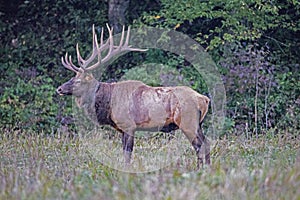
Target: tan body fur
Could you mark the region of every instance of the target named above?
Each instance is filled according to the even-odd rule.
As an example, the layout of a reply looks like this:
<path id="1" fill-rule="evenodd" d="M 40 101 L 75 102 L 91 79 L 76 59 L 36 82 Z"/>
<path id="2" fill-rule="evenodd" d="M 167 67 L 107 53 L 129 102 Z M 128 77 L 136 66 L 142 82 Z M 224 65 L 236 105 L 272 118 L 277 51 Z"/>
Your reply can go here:
<path id="1" fill-rule="evenodd" d="M 185 86 L 173 87 L 150 87 L 138 81 L 125 81 L 125 82 L 114 83 L 114 89 L 112 93 L 111 104 L 112 108 L 111 115 L 112 120 L 114 121 L 118 128 L 128 133 L 134 132 L 136 130 L 149 130 L 158 131 L 162 128 L 172 123 L 176 124 L 179 128 L 183 130 L 191 142 L 194 138 L 199 126 L 207 112 L 209 103 L 209 98 L 196 92 L 190 88 Z"/>
<path id="2" fill-rule="evenodd" d="M 190 88 L 185 86 L 171 87 L 150 87 L 139 81 L 125 81 L 114 83 L 105 83 L 99 82 L 90 75 L 80 73 L 68 82 L 59 87 L 59 94 L 71 94 L 75 96 L 78 106 L 84 109 L 86 114 L 100 125 L 110 125 L 123 134 L 123 145 L 126 162 L 130 162 L 131 153 L 133 149 L 134 132 L 138 130 L 141 131 L 156 131 L 169 132 L 177 129 L 181 129 L 199 154 L 202 143 L 206 141 L 202 132 L 201 127 L 202 122 L 208 110 L 209 102 L 209 98 L 196 92 Z M 76 86 L 76 79 L 81 79 L 80 85 Z M 209 152 L 206 152 L 207 156 L 207 163 L 209 163 Z M 200 165 L 203 160 L 198 155 Z"/>

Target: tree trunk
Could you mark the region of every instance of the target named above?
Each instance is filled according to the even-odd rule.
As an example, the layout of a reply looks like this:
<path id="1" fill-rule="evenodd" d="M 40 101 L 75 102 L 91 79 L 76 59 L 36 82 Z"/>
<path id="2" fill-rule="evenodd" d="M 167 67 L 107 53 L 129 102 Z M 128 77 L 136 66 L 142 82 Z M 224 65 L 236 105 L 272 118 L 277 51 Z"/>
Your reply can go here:
<path id="1" fill-rule="evenodd" d="M 114 33 L 118 33 L 122 31 L 122 26 L 125 25 L 126 25 L 126 20 L 125 15 L 126 11 L 128 8 L 130 0 L 109 0 L 109 11 L 108 16 L 110 27 L 111 25 L 114 29 Z"/>

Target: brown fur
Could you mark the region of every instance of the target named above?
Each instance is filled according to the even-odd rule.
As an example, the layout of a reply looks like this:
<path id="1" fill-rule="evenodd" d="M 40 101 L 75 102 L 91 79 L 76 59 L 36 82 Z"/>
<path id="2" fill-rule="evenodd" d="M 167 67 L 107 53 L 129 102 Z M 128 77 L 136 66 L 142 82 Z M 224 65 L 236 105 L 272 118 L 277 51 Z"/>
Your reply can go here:
<path id="1" fill-rule="evenodd" d="M 95 111 L 97 118 L 98 123 L 104 125 L 114 125 L 113 121 L 111 119 L 111 104 L 110 106 L 111 99 L 111 95 L 113 88 L 113 84 L 101 83 L 100 83 L 95 95 Z"/>
<path id="2" fill-rule="evenodd" d="M 199 167 L 202 163 L 202 159 L 200 155 L 200 151 L 202 144 L 209 144 L 202 132 L 201 125 L 204 118 L 208 110 L 209 100 L 207 97 L 200 94 L 188 87 L 183 86 L 177 87 L 150 87 L 139 81 L 126 81 L 114 83 L 104 83 L 88 78 L 87 84 L 77 86 L 73 85 L 75 80 L 69 81 L 57 89 L 58 93 L 63 94 L 72 94 L 70 87 L 72 86 L 73 92 L 76 96 L 77 100 L 87 113 L 96 113 L 96 120 L 99 124 L 112 126 L 123 134 L 122 138 L 125 157 L 126 162 L 129 163 L 134 141 L 134 132 L 137 130 L 143 130 L 169 132 L 180 128 L 184 133 L 195 149 L 197 154 Z M 209 150 L 205 146 L 206 162 L 210 163 Z M 80 77 L 85 79 L 83 72 Z"/>

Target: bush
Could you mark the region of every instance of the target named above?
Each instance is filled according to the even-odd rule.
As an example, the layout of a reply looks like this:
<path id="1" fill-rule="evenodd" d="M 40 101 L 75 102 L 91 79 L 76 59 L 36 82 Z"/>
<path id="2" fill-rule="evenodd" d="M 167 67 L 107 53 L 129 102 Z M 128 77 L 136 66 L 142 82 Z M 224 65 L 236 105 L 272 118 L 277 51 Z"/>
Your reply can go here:
<path id="1" fill-rule="evenodd" d="M 132 79 L 135 80 L 139 80 L 149 85 L 154 86 L 178 86 L 183 85 L 188 86 L 201 93 L 208 93 L 208 88 L 203 79 L 199 73 L 194 67 L 189 65 L 189 63 L 186 63 L 183 57 L 169 53 L 163 52 L 159 50 L 149 50 L 144 60 L 144 64 L 133 68 L 124 70 L 124 75 L 121 79 L 126 80 Z"/>
<path id="2" fill-rule="evenodd" d="M 77 41 L 80 44 L 83 55 L 91 49 L 91 28 L 94 23 L 97 28 L 104 24 L 107 20 L 106 11 L 107 7 L 105 2 L 95 1 L 76 1 L 66 2 L 63 0 L 55 1 L 47 0 L 45 1 L 22 1 L 18 10 L 15 14 L 0 13 L 0 35 L 1 39 L 0 60 L 0 71 L 1 77 L 0 84 L 1 118 L 2 122 L 0 128 L 11 128 L 42 129 L 47 132 L 53 131 L 50 127 L 56 127 L 58 121 L 65 115 L 70 115 L 70 106 L 61 106 L 55 94 L 55 88 L 73 74 L 66 70 L 60 66 L 60 57 L 67 52 L 75 56 L 74 48 Z"/>
<path id="3" fill-rule="evenodd" d="M 29 129 L 44 129 L 51 130 L 51 127 L 55 127 L 56 123 L 56 116 L 58 112 L 58 105 L 54 98 L 54 93 L 55 89 L 53 85 L 53 81 L 51 78 L 44 76 L 38 76 L 28 80 L 24 80 L 18 77 L 16 80 L 17 82 L 13 86 L 5 88 L 0 98 L 1 105 L 0 106 L 0 113 L 3 124 L 2 123 L 2 128 L 11 129 L 20 129 L 24 130 Z"/>
<path id="4" fill-rule="evenodd" d="M 289 126 L 291 123 L 295 128 L 299 129 L 299 124 L 296 117 L 299 116 L 299 110 L 295 105 L 299 104 L 299 81 L 296 81 L 296 75 L 290 72 L 285 72 L 282 67 L 282 63 L 274 64 L 274 55 L 269 51 L 268 46 L 262 46 L 258 44 L 251 45 L 243 45 L 239 43 L 232 43 L 224 46 L 222 58 L 219 63 L 225 71 L 223 78 L 226 88 L 228 104 L 228 116 L 235 121 L 235 132 L 240 134 L 246 132 L 264 133 L 269 128 Z M 297 69 L 295 66 L 291 68 Z"/>

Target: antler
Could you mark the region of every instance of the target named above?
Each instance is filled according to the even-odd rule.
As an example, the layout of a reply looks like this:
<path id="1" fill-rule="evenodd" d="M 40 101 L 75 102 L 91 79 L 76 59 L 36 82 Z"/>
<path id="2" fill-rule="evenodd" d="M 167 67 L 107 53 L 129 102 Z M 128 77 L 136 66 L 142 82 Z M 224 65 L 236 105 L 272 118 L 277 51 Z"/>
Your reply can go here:
<path id="1" fill-rule="evenodd" d="M 118 46 L 114 46 L 113 33 L 113 28 L 110 28 L 107 23 L 106 25 L 109 33 L 109 37 L 105 43 L 103 41 L 103 28 L 101 32 L 100 42 L 100 46 L 98 45 L 97 36 L 95 32 L 95 28 L 93 24 L 92 30 L 93 34 L 93 51 L 91 55 L 88 59 L 85 60 L 81 57 L 78 44 L 77 42 L 76 48 L 78 63 L 80 67 L 76 67 L 72 62 L 72 58 L 66 53 L 65 57 L 62 57 L 62 63 L 66 68 L 75 72 L 80 72 L 92 70 L 106 63 L 113 57 L 126 51 L 147 51 L 147 49 L 131 48 L 130 44 L 128 46 L 130 34 L 130 27 L 128 27 L 126 38 L 124 43 L 125 31 L 125 27 L 123 26 L 120 42 Z M 103 59 L 102 58 L 102 52 L 108 49 L 107 53 Z M 96 57 L 97 57 L 98 61 L 94 64 L 90 66 L 89 65 L 93 62 Z"/>

